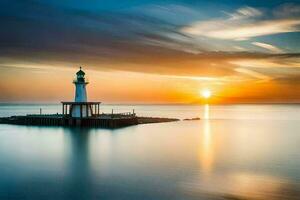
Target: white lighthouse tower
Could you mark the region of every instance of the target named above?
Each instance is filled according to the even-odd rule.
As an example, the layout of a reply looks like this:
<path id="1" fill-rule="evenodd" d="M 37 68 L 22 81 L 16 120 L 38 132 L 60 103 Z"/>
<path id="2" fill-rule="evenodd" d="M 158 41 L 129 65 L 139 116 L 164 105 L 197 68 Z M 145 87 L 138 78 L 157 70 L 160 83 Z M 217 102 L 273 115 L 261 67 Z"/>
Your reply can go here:
<path id="1" fill-rule="evenodd" d="M 75 85 L 75 103 L 80 103 L 77 105 L 73 105 L 71 111 L 71 116 L 74 117 L 87 117 L 92 115 L 92 110 L 89 104 L 80 104 L 87 102 L 87 97 L 86 86 L 88 83 L 85 78 L 85 72 L 81 70 L 81 66 L 80 69 L 76 74 L 76 77 L 73 82 Z M 81 111 L 85 110 L 88 112 L 83 112 Z"/>
<path id="2" fill-rule="evenodd" d="M 80 66 L 80 70 L 76 73 L 76 76 L 73 82 L 75 85 L 75 98 L 74 102 L 62 102 L 63 107 L 62 112 L 65 117 L 80 118 L 95 117 L 99 116 L 99 107 L 101 102 L 88 102 L 87 95 L 86 86 L 88 82 L 85 77 L 85 72 L 83 72 Z"/>

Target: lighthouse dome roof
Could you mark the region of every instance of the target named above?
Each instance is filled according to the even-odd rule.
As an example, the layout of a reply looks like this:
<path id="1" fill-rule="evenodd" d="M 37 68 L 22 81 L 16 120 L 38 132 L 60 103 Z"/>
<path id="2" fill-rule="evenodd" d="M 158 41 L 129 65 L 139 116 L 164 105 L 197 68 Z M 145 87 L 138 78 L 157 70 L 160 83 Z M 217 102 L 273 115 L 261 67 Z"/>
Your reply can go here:
<path id="1" fill-rule="evenodd" d="M 80 69 L 76 74 L 78 76 L 84 76 L 85 74 L 85 72 L 81 70 L 81 66 Z"/>

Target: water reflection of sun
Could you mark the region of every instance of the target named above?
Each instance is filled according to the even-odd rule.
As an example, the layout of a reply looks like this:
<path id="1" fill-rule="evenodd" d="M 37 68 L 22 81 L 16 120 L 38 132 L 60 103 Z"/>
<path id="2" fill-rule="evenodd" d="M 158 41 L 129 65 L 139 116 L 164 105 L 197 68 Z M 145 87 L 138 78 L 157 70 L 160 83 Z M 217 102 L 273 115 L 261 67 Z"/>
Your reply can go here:
<path id="1" fill-rule="evenodd" d="M 202 142 L 200 145 L 200 160 L 202 169 L 204 174 L 205 174 L 209 173 L 212 169 L 213 161 L 214 147 L 210 124 L 209 117 L 209 106 L 207 103 L 204 107 L 204 113 L 203 128 L 201 140 Z"/>

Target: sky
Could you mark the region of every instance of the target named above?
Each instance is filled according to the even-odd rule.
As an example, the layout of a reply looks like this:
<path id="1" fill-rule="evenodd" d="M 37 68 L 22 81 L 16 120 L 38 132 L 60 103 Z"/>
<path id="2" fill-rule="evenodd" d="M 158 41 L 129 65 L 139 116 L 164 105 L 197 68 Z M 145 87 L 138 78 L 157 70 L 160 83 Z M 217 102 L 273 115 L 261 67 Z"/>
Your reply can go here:
<path id="1" fill-rule="evenodd" d="M 213 93 L 209 103 L 300 103 L 300 1 L 268 0 L 224 0 L 220 1 L 214 0 L 207 1 L 197 0 L 89 0 L 0 0 L 0 102 L 56 102 L 74 99 L 74 86 L 71 81 L 81 65 L 89 78 L 88 93 L 89 100 L 97 100 L 108 103 L 204 103 L 200 91 L 209 90 Z"/>

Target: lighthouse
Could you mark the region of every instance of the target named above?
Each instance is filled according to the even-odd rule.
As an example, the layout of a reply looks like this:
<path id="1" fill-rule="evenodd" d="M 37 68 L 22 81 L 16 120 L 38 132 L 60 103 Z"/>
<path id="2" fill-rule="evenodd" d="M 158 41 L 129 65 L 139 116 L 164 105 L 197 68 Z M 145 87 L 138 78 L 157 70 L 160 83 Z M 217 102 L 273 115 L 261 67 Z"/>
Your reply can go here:
<path id="1" fill-rule="evenodd" d="M 99 108 L 100 102 L 89 102 L 87 97 L 87 93 L 86 86 L 88 82 L 85 77 L 85 73 L 82 69 L 81 66 L 79 70 L 76 74 L 76 76 L 74 80 L 73 79 L 73 83 L 75 86 L 75 95 L 74 102 L 62 102 L 63 106 L 63 115 L 65 115 L 74 118 L 83 118 L 94 117 L 99 115 Z"/>
<path id="2" fill-rule="evenodd" d="M 71 115 L 73 117 L 87 117 L 92 115 L 92 110 L 90 105 L 84 103 L 88 102 L 87 101 L 87 97 L 86 86 L 88 83 L 85 78 L 85 72 L 83 72 L 80 66 L 80 70 L 76 73 L 76 77 L 73 82 L 75 85 L 75 103 L 79 103 L 77 106 L 76 104 L 72 106 Z M 87 112 L 82 112 L 84 110 Z"/>
<path id="3" fill-rule="evenodd" d="M 124 113 L 100 113 L 100 106 L 101 102 L 95 101 L 88 101 L 87 93 L 87 89 L 86 87 L 88 83 L 85 76 L 85 73 L 80 66 L 80 70 L 76 72 L 76 76 L 72 83 L 75 85 L 75 96 L 74 101 L 62 101 L 62 113 L 51 114 L 43 115 L 41 113 L 38 115 L 14 116 L 10 117 L 0 117 L 0 124 L 5 123 L 11 124 L 30 125 L 65 126 L 74 126 L 95 127 L 116 128 L 123 127 L 131 125 L 136 125 L 142 123 L 153 123 L 157 122 L 170 121 L 170 119 L 157 118 L 149 118 L 143 117 L 142 121 L 138 121 L 138 118 L 134 112 L 132 113 L 128 112 Z"/>

